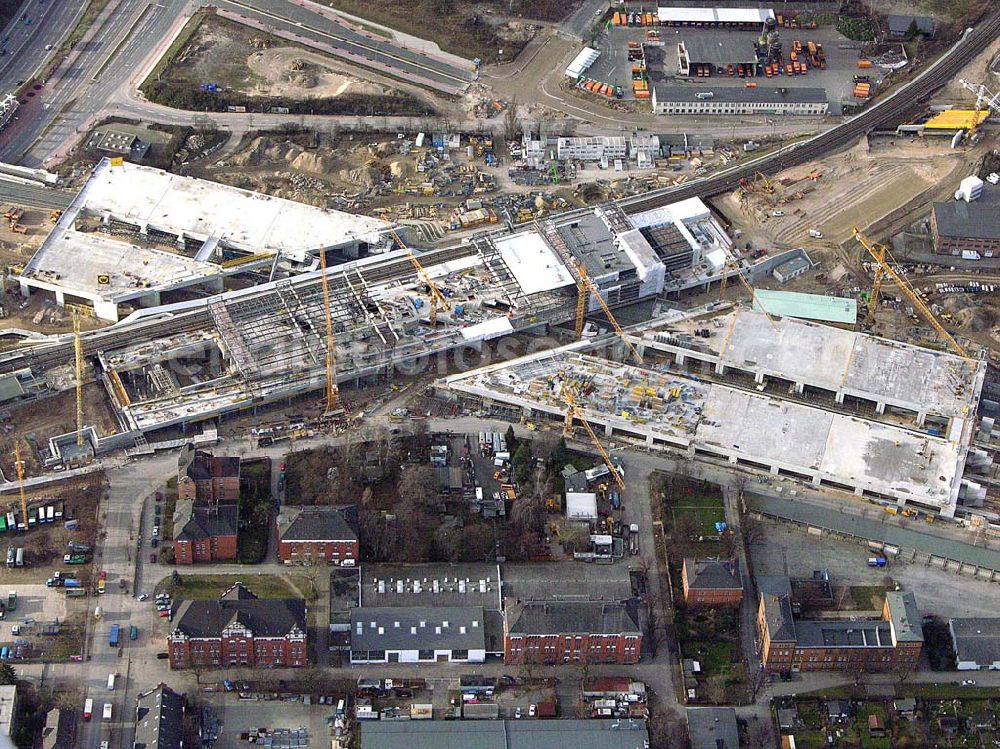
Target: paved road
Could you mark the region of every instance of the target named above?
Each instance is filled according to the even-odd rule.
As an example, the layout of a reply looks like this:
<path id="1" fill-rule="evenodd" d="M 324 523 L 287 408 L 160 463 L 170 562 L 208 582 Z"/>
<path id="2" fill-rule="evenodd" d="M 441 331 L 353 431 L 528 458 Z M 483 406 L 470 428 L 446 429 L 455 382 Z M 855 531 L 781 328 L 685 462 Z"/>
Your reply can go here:
<path id="1" fill-rule="evenodd" d="M 19 81 L 27 81 L 41 68 L 42 64 L 54 51 L 46 50 L 46 46 L 58 47 L 63 37 L 73 26 L 75 20 L 85 4 L 85 0 L 30 0 L 25 3 L 20 12 L 3 31 L 0 47 L 8 53 L 0 58 L 0 95 L 15 91 Z M 22 18 L 31 18 L 31 24 L 27 26 Z"/>

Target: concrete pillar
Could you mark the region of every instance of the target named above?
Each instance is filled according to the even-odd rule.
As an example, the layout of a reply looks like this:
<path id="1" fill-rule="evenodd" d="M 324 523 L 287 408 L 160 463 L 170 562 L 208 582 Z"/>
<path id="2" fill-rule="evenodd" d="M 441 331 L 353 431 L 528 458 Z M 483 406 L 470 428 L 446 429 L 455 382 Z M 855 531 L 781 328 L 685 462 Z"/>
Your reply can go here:
<path id="1" fill-rule="evenodd" d="M 55 295 L 56 303 L 60 306 L 65 306 L 65 297 L 64 292 L 60 290 L 56 290 Z"/>
<path id="2" fill-rule="evenodd" d="M 805 386 L 805 384 L 796 382 L 794 385 L 794 390 L 795 394 L 799 395 L 803 395 Z"/>
<path id="3" fill-rule="evenodd" d="M 863 496 L 864 490 L 862 487 L 855 487 L 853 493 L 857 496 Z"/>
<path id="4" fill-rule="evenodd" d="M 918 412 L 917 417 L 917 424 L 920 426 L 924 426 L 926 420 L 927 414 L 926 412 Z"/>
<path id="5" fill-rule="evenodd" d="M 818 475 L 813 475 L 811 481 L 812 485 L 817 487 L 821 486 L 822 480 L 820 476 Z"/>
<path id="6" fill-rule="evenodd" d="M 717 375 L 721 376 L 725 375 L 725 365 L 721 361 L 716 363 L 715 367 L 715 371 Z"/>
<path id="7" fill-rule="evenodd" d="M 769 467 L 769 473 L 773 475 L 778 475 L 779 473 L 779 467 L 775 465 L 773 465 Z"/>
<path id="8" fill-rule="evenodd" d="M 754 377 L 755 383 L 759 385 L 764 383 L 764 374 L 761 372 L 757 372 Z"/>
<path id="9" fill-rule="evenodd" d="M 885 402 L 876 402 L 876 413 L 880 415 L 884 414 L 886 406 Z"/>
<path id="10" fill-rule="evenodd" d="M 605 426 L 604 433 L 605 431 L 605 436 L 609 437 L 613 436 L 614 432 L 613 428 L 610 424 L 606 424 Z"/>
<path id="11" fill-rule="evenodd" d="M 680 352 L 676 352 L 676 362 L 679 367 L 683 366 L 685 362 L 685 355 Z"/>
<path id="12" fill-rule="evenodd" d="M 116 322 L 119 320 L 117 304 L 113 302 L 99 301 L 94 300 L 93 304 L 96 316 L 100 319 L 112 322 Z"/>
<path id="13" fill-rule="evenodd" d="M 646 346 L 642 343 L 636 344 L 636 349 L 640 357 L 644 359 L 646 352 Z"/>
<path id="14" fill-rule="evenodd" d="M 729 455 L 731 456 L 728 456 L 728 462 L 733 465 L 737 465 L 738 464 L 738 460 L 737 456 L 733 455 Z"/>
<path id="15" fill-rule="evenodd" d="M 30 297 L 30 286 L 23 280 L 19 281 L 20 291 L 21 295 L 26 299 Z"/>
<path id="16" fill-rule="evenodd" d="M 835 402 L 842 405 L 844 403 L 845 395 L 842 391 L 838 391 L 835 395 Z"/>
<path id="17" fill-rule="evenodd" d="M 651 448 L 654 444 L 654 438 L 651 432 L 645 435 L 645 444 Z"/>
<path id="18" fill-rule="evenodd" d="M 160 292 L 156 291 L 152 291 L 144 295 L 137 300 L 138 306 L 144 308 L 160 306 L 161 302 Z"/>
<path id="19" fill-rule="evenodd" d="M 208 279 L 204 282 L 206 286 L 215 291 L 221 292 L 224 291 L 224 278 L 220 275 L 215 277 Z"/>

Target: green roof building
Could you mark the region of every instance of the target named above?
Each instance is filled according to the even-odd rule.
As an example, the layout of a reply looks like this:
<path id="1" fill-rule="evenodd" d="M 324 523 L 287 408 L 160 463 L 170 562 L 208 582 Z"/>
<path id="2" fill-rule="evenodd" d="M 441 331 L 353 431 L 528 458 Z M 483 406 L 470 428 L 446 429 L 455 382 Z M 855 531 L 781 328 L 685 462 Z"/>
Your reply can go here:
<path id="1" fill-rule="evenodd" d="M 753 309 L 757 311 L 765 311 L 771 315 L 823 322 L 852 328 L 857 322 L 857 301 L 852 298 L 845 298 L 822 295 L 793 292 L 765 290 L 756 290 Z"/>

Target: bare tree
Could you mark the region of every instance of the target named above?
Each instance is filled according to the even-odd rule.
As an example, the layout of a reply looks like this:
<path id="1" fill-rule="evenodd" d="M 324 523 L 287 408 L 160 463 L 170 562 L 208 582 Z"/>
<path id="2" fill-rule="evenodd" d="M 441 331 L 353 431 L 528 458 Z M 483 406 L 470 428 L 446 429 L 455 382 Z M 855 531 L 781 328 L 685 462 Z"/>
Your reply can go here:
<path id="1" fill-rule="evenodd" d="M 436 498 L 435 480 L 433 467 L 429 465 L 409 465 L 404 468 L 397 483 L 397 490 L 401 503 L 410 503 L 425 508 L 431 505 Z"/>
<path id="2" fill-rule="evenodd" d="M 770 721 L 766 720 L 762 720 L 755 714 L 749 722 L 747 729 L 747 741 L 748 749 L 771 749 L 774 745 L 774 732 Z"/>
<path id="3" fill-rule="evenodd" d="M 760 520 L 750 515 L 744 515 L 740 521 L 740 529 L 744 540 L 748 547 L 754 545 L 758 545 L 762 543 L 766 540 L 766 529 Z"/>
<path id="4" fill-rule="evenodd" d="M 509 142 L 517 140 L 520 135 L 520 129 L 518 121 L 518 113 L 517 109 L 518 105 L 516 95 L 508 103 L 504 116 L 504 133 L 505 139 Z"/>

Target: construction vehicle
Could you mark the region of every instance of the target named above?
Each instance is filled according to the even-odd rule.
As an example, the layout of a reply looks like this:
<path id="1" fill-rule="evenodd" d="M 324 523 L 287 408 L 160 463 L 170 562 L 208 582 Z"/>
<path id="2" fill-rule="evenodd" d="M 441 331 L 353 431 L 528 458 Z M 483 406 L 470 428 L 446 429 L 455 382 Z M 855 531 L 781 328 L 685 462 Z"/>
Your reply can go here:
<path id="1" fill-rule="evenodd" d="M 564 429 L 564 435 L 568 435 L 572 431 L 574 419 L 578 420 L 584 427 L 592 441 L 621 491 L 625 491 L 625 481 L 618 468 L 612 461 L 610 456 L 604 448 L 590 424 L 583 416 L 577 405 L 576 399 L 571 388 L 565 387 L 561 393 L 567 405 L 566 418 Z"/>
<path id="2" fill-rule="evenodd" d="M 906 280 L 895 271 L 886 257 L 889 253 L 887 248 L 878 249 L 856 226 L 852 231 L 855 238 L 876 262 L 885 275 L 892 279 L 900 291 L 910 304 L 953 349 L 959 356 L 968 362 L 976 361 L 955 339 L 943 326 Z"/>
<path id="3" fill-rule="evenodd" d="M 577 340 L 582 338 L 589 293 L 593 292 L 602 310 L 616 332 L 638 364 L 642 365 L 642 357 L 629 340 L 624 331 L 618 322 L 595 284 L 590 278 L 583 266 L 578 264 L 577 268 L 578 280 L 578 292 L 576 313 L 575 336 Z"/>
<path id="4" fill-rule="evenodd" d="M 420 263 L 410 248 L 405 244 L 394 230 L 390 230 L 389 235 L 399 246 L 407 252 L 408 258 L 414 267 L 421 282 L 427 286 L 431 299 L 429 319 L 432 327 L 436 326 L 437 322 L 438 306 L 445 311 L 451 311 L 451 305 Z"/>

